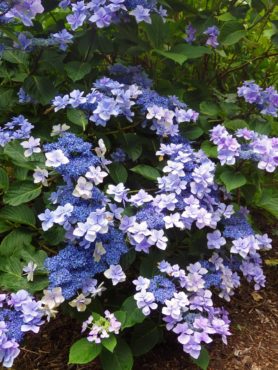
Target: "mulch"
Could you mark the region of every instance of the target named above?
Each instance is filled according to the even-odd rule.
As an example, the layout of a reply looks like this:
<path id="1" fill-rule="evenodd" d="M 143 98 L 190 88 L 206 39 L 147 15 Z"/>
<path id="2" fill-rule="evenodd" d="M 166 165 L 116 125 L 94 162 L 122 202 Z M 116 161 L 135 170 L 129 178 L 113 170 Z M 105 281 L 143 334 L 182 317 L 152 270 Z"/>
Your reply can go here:
<path id="1" fill-rule="evenodd" d="M 230 303 L 223 304 L 228 309 L 232 323 L 231 329 L 232 335 L 228 340 L 228 347 L 217 338 L 209 348 L 211 360 L 209 370 L 278 370 L 278 266 L 265 266 L 265 271 L 267 278 L 266 288 L 255 293 L 250 285 L 244 283 Z M 87 365 L 67 365 L 70 345 L 81 337 L 80 332 L 80 325 L 67 317 L 61 317 L 44 326 L 38 335 L 28 335 L 21 353 L 14 364 L 13 370 L 101 370 L 100 364 L 96 361 Z M 181 347 L 171 335 L 166 338 L 166 342 L 154 348 L 152 352 L 135 361 L 134 370 L 194 370 L 198 368 L 190 361 L 188 356 L 182 352 Z M 272 251 L 265 255 L 266 258 L 278 258 L 278 240 L 277 236 Z"/>

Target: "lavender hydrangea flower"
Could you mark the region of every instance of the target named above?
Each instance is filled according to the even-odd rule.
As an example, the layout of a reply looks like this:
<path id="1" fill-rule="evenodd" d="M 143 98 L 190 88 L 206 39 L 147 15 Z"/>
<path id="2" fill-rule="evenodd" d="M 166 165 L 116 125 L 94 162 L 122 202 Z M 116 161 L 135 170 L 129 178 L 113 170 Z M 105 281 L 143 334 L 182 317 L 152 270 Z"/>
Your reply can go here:
<path id="1" fill-rule="evenodd" d="M 107 278 L 112 280 L 112 284 L 115 285 L 116 285 L 120 282 L 122 282 L 126 280 L 126 276 L 122 269 L 120 265 L 111 265 L 109 269 L 104 272 L 104 276 Z"/>
<path id="2" fill-rule="evenodd" d="M 153 293 L 142 290 L 134 295 L 134 298 L 136 301 L 138 308 L 142 309 L 143 314 L 146 316 L 148 316 L 152 310 L 156 309 L 158 306 L 156 302 L 155 304 L 155 298 L 153 294 Z"/>
<path id="3" fill-rule="evenodd" d="M 151 23 L 150 10 L 150 9 L 145 8 L 141 5 L 137 5 L 135 9 L 129 12 L 131 13 L 128 14 L 132 15 L 136 18 L 136 22 L 138 23 L 142 22 Z"/>
<path id="4" fill-rule="evenodd" d="M 213 27 L 208 27 L 204 32 L 204 34 L 209 36 L 206 42 L 206 45 L 211 46 L 213 48 L 217 48 L 219 45 L 218 39 L 217 38 L 219 34 L 220 33 L 218 28 L 215 26 L 211 26 Z"/>
<path id="5" fill-rule="evenodd" d="M 208 244 L 208 248 L 211 249 L 219 249 L 224 245 L 226 244 L 226 239 L 221 236 L 221 232 L 218 230 L 213 231 L 215 232 L 209 233 L 207 234 Z"/>
<path id="6" fill-rule="evenodd" d="M 186 27 L 185 31 L 187 36 L 185 37 L 185 41 L 190 44 L 192 44 L 192 42 L 196 40 L 196 34 L 197 30 L 193 27 L 191 23 Z"/>

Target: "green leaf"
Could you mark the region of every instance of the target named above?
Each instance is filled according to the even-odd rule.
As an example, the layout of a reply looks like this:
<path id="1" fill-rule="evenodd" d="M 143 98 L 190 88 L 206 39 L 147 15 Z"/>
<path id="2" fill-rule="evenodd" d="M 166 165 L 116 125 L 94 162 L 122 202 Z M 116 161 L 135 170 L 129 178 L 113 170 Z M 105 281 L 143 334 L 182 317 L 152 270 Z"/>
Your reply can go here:
<path id="1" fill-rule="evenodd" d="M 0 221 L 0 233 L 4 233 L 12 229 L 12 226 L 6 223 L 5 221 L 1 220 Z"/>
<path id="2" fill-rule="evenodd" d="M 27 179 L 28 175 L 28 169 L 26 168 L 16 166 L 14 169 L 14 175 L 17 180 L 23 181 Z"/>
<path id="3" fill-rule="evenodd" d="M 205 55 L 206 54 L 210 54 L 212 53 L 210 49 L 208 47 L 202 46 L 195 46 L 187 44 L 179 44 L 172 48 L 171 51 L 172 52 L 176 54 L 182 55 L 188 59 L 194 59 L 199 58 Z"/>
<path id="4" fill-rule="evenodd" d="M 152 277 L 159 272 L 158 269 L 158 262 L 163 259 L 162 255 L 162 251 L 158 250 L 153 250 L 147 255 L 143 257 L 140 266 L 140 275 L 144 276 L 145 277 L 150 278 Z"/>
<path id="5" fill-rule="evenodd" d="M 9 179 L 6 171 L 4 170 L 6 169 L 0 168 L 0 190 L 1 188 L 4 192 L 7 191 L 7 190 L 9 186 Z"/>
<path id="6" fill-rule="evenodd" d="M 140 175 L 149 180 L 151 180 L 156 181 L 157 178 L 161 176 L 160 175 L 159 171 L 155 168 L 151 166 L 142 164 L 140 165 L 138 165 L 130 169 L 131 171 L 136 173 Z"/>
<path id="7" fill-rule="evenodd" d="M 203 347 L 201 351 L 200 356 L 199 355 L 198 359 L 192 359 L 193 363 L 194 363 L 198 366 L 203 370 L 207 370 L 209 365 L 209 360 L 210 360 L 208 351 Z"/>
<path id="8" fill-rule="evenodd" d="M 14 206 L 17 206 L 21 204 L 26 203 L 36 198 L 40 195 L 41 191 L 41 186 L 36 185 L 31 182 L 26 181 L 24 182 L 16 182 L 11 185 L 7 193 L 3 196 L 4 203 Z"/>
<path id="9" fill-rule="evenodd" d="M 163 22 L 162 18 L 158 15 L 154 14 L 153 16 L 152 14 L 152 24 L 142 23 L 141 26 L 145 31 L 152 47 L 156 49 L 160 49 L 163 45 L 170 31 L 169 26 L 168 24 Z"/>
<path id="10" fill-rule="evenodd" d="M 100 357 L 101 359 L 102 369 L 105 370 L 131 370 L 133 366 L 133 357 L 130 348 L 124 340 L 119 338 L 118 341 L 117 345 L 113 353 L 110 352 L 106 350 L 103 350 Z"/>
<path id="11" fill-rule="evenodd" d="M 45 259 L 46 255 L 43 251 L 35 252 L 35 248 L 29 245 L 29 251 L 31 247 L 31 253 L 27 257 L 22 255 L 22 248 L 16 255 L 8 256 L 9 257 L 2 256 L 0 259 L 0 286 L 6 290 L 16 291 L 20 289 L 25 289 L 32 293 L 40 291 L 49 285 L 48 279 L 42 276 L 36 277 L 34 282 L 28 282 L 25 276 L 22 275 L 22 267 L 32 260 L 36 262 L 36 260 L 41 260 L 41 258 L 37 259 L 33 256 L 37 253 Z"/>
<path id="12" fill-rule="evenodd" d="M 7 61 L 14 64 L 20 64 L 27 65 L 28 61 L 28 53 L 18 50 L 16 50 L 8 49 L 4 51 L 2 58 Z"/>
<path id="13" fill-rule="evenodd" d="M 125 312 L 126 314 L 126 319 L 123 325 L 122 324 L 122 329 L 134 326 L 135 325 L 144 321 L 145 317 L 141 311 L 137 306 L 133 296 L 131 296 L 126 299 L 122 305 L 121 310 Z"/>
<path id="14" fill-rule="evenodd" d="M 140 137 L 137 135 L 133 133 L 129 133 L 127 134 L 123 134 L 122 147 L 127 153 L 130 158 L 134 161 L 135 161 L 141 156 L 142 152 L 142 144 L 140 141 Z"/>
<path id="15" fill-rule="evenodd" d="M 217 147 L 210 142 L 211 141 L 205 140 L 207 141 L 203 141 L 202 145 L 201 143 L 201 148 L 204 152 L 205 154 L 211 158 L 217 158 L 218 150 L 217 152 Z"/>
<path id="16" fill-rule="evenodd" d="M 200 109 L 201 113 L 202 113 L 209 116 L 217 116 L 219 112 L 219 108 L 217 104 L 211 102 L 205 101 L 204 101 L 200 103 Z"/>
<path id="17" fill-rule="evenodd" d="M 272 258 L 268 259 L 265 259 L 264 261 L 267 266 L 278 266 L 278 258 Z"/>
<path id="18" fill-rule="evenodd" d="M 24 246 L 29 245 L 30 245 L 32 238 L 30 232 L 18 229 L 14 229 L 16 230 L 11 231 L 2 241 L 0 245 L 0 255 L 3 256 L 10 256 L 14 254 L 16 250 L 24 248 Z"/>
<path id="19" fill-rule="evenodd" d="M 88 74 L 89 74 L 92 68 L 92 65 L 89 63 L 83 62 L 73 61 L 71 62 L 70 62 L 65 65 L 65 69 L 67 73 L 67 74 L 71 79 L 74 82 L 82 79 Z"/>
<path id="20" fill-rule="evenodd" d="M 229 129 L 234 130 L 235 130 L 243 128 L 248 128 L 248 126 L 247 122 L 241 119 L 236 119 L 232 120 L 225 120 L 224 122 L 224 126 Z"/>
<path id="21" fill-rule="evenodd" d="M 49 104 L 56 94 L 56 89 L 55 89 L 52 81 L 47 77 L 38 76 L 34 75 L 30 75 L 32 76 L 27 77 L 24 82 L 23 85 L 24 90 L 34 99 L 43 105 Z"/>
<path id="22" fill-rule="evenodd" d="M 126 169 L 123 164 L 115 162 L 115 163 L 110 164 L 108 168 L 109 168 L 109 173 L 114 182 L 118 184 L 119 183 L 124 183 L 126 182 L 128 177 L 128 173 Z"/>
<path id="23" fill-rule="evenodd" d="M 69 108 L 68 110 L 67 108 L 67 117 L 69 120 L 71 122 L 81 127 L 82 127 L 83 131 L 86 129 L 88 122 L 88 120 L 84 112 L 81 110 Z"/>
<path id="24" fill-rule="evenodd" d="M 13 89 L 0 89 L 0 109 L 7 110 L 11 108 L 14 105 L 15 101 L 14 97 L 14 93 Z"/>
<path id="25" fill-rule="evenodd" d="M 231 191 L 240 187 L 246 184 L 248 182 L 247 181 L 246 177 L 242 174 L 238 172 L 234 172 L 233 170 L 227 169 L 223 172 L 221 173 L 220 178 L 226 187 L 228 191 Z"/>
<path id="26" fill-rule="evenodd" d="M 225 22 L 221 28 L 219 38 L 219 40 L 221 43 L 233 33 L 237 31 L 243 31 L 244 29 L 242 23 L 236 20 L 237 21 L 233 21 Z"/>
<path id="27" fill-rule="evenodd" d="M 131 348 L 134 355 L 135 356 L 140 356 L 150 351 L 158 342 L 160 338 L 159 330 L 154 322 L 150 320 L 147 320 L 141 324 L 136 326 L 132 334 L 131 339 Z"/>
<path id="28" fill-rule="evenodd" d="M 30 245 L 26 245 L 26 247 L 22 249 L 23 248 L 21 248 L 16 251 L 15 252 L 16 255 L 22 259 L 27 262 L 32 261 L 37 264 L 39 268 L 43 269 L 43 265 L 45 260 L 47 256 L 46 252 L 42 250 L 37 250 L 34 246 Z"/>
<path id="29" fill-rule="evenodd" d="M 43 233 L 43 238 L 48 242 L 46 243 L 52 246 L 56 246 L 63 242 L 65 238 L 65 231 L 62 227 L 56 226 L 55 228 L 55 226 Z"/>
<path id="30" fill-rule="evenodd" d="M 25 205 L 20 205 L 15 207 L 11 206 L 6 206 L 0 209 L 0 220 L 9 221 L 13 222 L 13 223 L 31 226 L 35 226 L 36 219 L 32 209 L 28 207 Z"/>
<path id="31" fill-rule="evenodd" d="M 102 347 L 100 344 L 92 343 L 89 342 L 86 338 L 82 338 L 73 344 L 70 349 L 69 358 L 69 364 L 86 364 L 90 362 L 96 358 L 101 353 Z"/>
<path id="32" fill-rule="evenodd" d="M 189 128 L 191 127 L 186 127 L 182 129 L 181 128 L 182 135 L 189 139 L 190 140 L 195 140 L 201 136 L 202 136 L 204 132 L 202 128 L 198 126 L 197 126 Z"/>
<path id="33" fill-rule="evenodd" d="M 117 340 L 115 335 L 111 333 L 110 333 L 109 337 L 102 340 L 101 344 L 105 347 L 108 351 L 113 352 L 117 344 Z"/>
<path id="34" fill-rule="evenodd" d="M 222 42 L 223 45 L 225 46 L 229 46 L 234 44 L 241 40 L 242 38 L 246 36 L 247 32 L 243 30 L 238 30 L 226 36 Z"/>
<path id="35" fill-rule="evenodd" d="M 14 164 L 20 167 L 26 168 L 28 169 L 32 169 L 36 166 L 36 162 L 32 162 L 29 157 L 29 161 L 24 155 L 24 151 L 22 147 L 18 141 L 12 141 L 4 146 L 4 154 L 9 157 Z"/>
<path id="36" fill-rule="evenodd" d="M 255 203 L 257 207 L 262 208 L 270 213 L 278 219 L 278 190 L 273 188 L 271 189 L 264 189 L 261 193 L 258 199 L 255 199 Z"/>
<path id="37" fill-rule="evenodd" d="M 119 311 L 115 311 L 114 314 L 117 320 L 121 322 L 122 326 L 123 326 L 126 320 L 126 312 L 118 310 Z M 121 326 L 121 330 L 123 329 Z"/>
<path id="38" fill-rule="evenodd" d="M 172 52 L 170 51 L 166 51 L 155 49 L 152 51 L 163 56 L 168 59 L 170 59 L 177 63 L 181 65 L 188 59 L 186 55 L 181 54 Z"/>
<path id="39" fill-rule="evenodd" d="M 236 19 L 231 13 L 227 12 L 223 14 L 222 14 L 219 16 L 217 16 L 217 19 L 224 22 L 236 20 Z"/>

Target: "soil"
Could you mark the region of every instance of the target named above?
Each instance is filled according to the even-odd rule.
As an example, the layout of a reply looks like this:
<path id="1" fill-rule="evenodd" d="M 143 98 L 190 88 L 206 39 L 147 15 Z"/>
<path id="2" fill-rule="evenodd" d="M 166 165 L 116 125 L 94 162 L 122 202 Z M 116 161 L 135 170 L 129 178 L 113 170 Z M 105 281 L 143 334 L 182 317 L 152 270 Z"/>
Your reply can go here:
<path id="1" fill-rule="evenodd" d="M 209 370 L 278 370 L 278 267 L 265 265 L 265 271 L 267 278 L 266 288 L 255 293 L 250 285 L 244 283 L 230 303 L 223 305 L 228 309 L 232 323 L 231 331 L 233 335 L 228 340 L 228 346 L 223 345 L 221 340 L 216 339 L 208 349 L 211 357 Z M 66 317 L 61 317 L 44 326 L 39 334 L 28 336 L 21 353 L 14 364 L 13 370 L 100 370 L 101 368 L 97 361 L 86 365 L 67 365 L 69 349 L 72 343 L 80 338 L 80 325 Z M 170 336 L 164 344 L 158 346 L 149 354 L 135 361 L 134 370 L 193 370 L 198 369 L 181 349 L 174 338 Z M 278 239 L 276 235 L 272 251 L 265 255 L 266 259 L 278 259 Z"/>

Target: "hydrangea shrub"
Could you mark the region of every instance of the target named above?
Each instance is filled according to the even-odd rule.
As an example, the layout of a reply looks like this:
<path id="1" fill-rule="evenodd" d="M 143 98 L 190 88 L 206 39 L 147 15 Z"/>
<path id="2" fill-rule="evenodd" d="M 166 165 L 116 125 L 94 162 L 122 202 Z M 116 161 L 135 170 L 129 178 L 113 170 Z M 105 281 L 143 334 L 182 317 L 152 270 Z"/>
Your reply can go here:
<path id="1" fill-rule="evenodd" d="M 271 239 L 259 229 L 252 216 L 254 212 L 278 218 L 277 172 L 278 158 L 277 118 L 278 94 L 274 84 L 277 71 L 277 5 L 266 1 L 238 2 L 117 0 L 79 1 L 7 0 L 0 4 L 0 57 L 2 82 L 0 88 L 0 186 L 1 196 L 0 223 L 0 360 L 4 367 L 11 367 L 20 350 L 26 332 L 38 333 L 42 325 L 55 318 L 59 312 L 76 317 L 80 322 L 81 339 L 72 345 L 69 355 L 69 363 L 84 364 L 99 356 L 104 370 L 115 370 L 115 358 L 120 368 L 132 369 L 134 358 L 150 351 L 161 342 L 166 332 L 175 337 L 179 346 L 203 369 L 207 369 L 209 345 L 217 335 L 227 345 L 231 334 L 229 314 L 219 302 L 231 300 L 237 288 L 247 280 L 257 291 L 267 284 L 262 267 L 263 252 L 271 249 Z"/>

